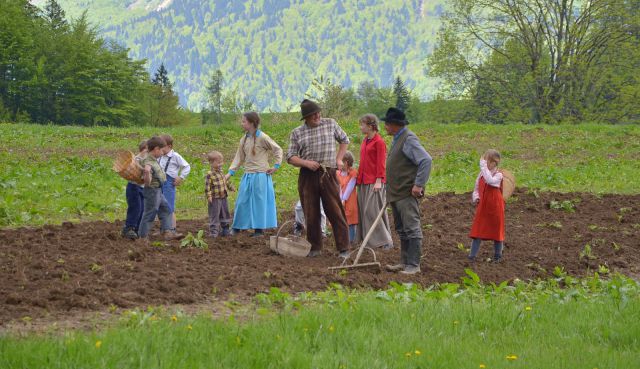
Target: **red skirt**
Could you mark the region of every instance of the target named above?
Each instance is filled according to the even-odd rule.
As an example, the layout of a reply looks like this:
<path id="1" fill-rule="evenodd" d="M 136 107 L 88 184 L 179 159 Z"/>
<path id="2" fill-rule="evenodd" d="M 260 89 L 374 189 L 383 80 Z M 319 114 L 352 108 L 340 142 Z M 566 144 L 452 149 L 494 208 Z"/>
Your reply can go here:
<path id="1" fill-rule="evenodd" d="M 479 189 L 480 200 L 477 206 L 475 215 L 469 236 L 472 238 L 478 238 L 484 240 L 504 241 L 505 235 L 505 203 L 502 194 L 502 183 L 500 187 L 494 187 L 487 184 L 482 176 L 479 182 Z"/>

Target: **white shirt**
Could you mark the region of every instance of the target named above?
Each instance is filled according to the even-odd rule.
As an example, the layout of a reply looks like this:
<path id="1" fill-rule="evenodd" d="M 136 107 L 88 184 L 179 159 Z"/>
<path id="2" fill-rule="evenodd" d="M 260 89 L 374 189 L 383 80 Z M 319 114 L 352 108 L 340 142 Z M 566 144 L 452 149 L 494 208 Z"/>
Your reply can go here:
<path id="1" fill-rule="evenodd" d="M 502 173 L 498 172 L 497 167 L 492 170 L 492 171 L 488 169 L 486 160 L 480 160 L 480 172 L 476 180 L 474 190 L 472 194 L 472 201 L 480 200 L 479 187 L 480 178 L 483 177 L 485 181 L 489 186 L 496 187 L 500 187 L 503 177 Z"/>
<path id="2" fill-rule="evenodd" d="M 190 172 L 191 168 L 189 163 L 178 153 L 172 150 L 165 155 L 161 156 L 158 160 L 160 167 L 165 171 L 166 175 L 176 179 L 178 175 L 183 179 L 187 177 Z"/>

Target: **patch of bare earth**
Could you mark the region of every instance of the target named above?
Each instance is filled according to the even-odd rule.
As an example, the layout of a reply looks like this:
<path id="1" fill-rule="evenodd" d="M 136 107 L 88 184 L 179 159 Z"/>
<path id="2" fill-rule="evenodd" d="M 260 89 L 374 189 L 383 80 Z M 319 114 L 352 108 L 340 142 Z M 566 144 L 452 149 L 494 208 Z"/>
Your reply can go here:
<path id="1" fill-rule="evenodd" d="M 468 233 L 474 212 L 469 195 L 446 193 L 426 197 L 423 202 L 424 239 L 422 273 L 410 277 L 386 272 L 374 273 L 368 270 L 352 270 L 343 275 L 329 271 L 327 267 L 340 264 L 332 240 L 328 239 L 322 256 L 315 258 L 286 258 L 269 251 L 266 238 L 251 238 L 246 234 L 209 241 L 209 250 L 179 247 L 179 240 L 162 247 L 140 245 L 120 237 L 121 223 L 98 222 L 0 230 L 0 326 L 5 327 L 28 323 L 63 321 L 74 326 L 66 317 L 82 317 L 89 326 L 109 315 L 108 311 L 155 305 L 205 306 L 205 310 L 223 312 L 218 302 L 227 299 L 249 302 L 255 294 L 267 291 L 273 286 L 289 292 L 324 290 L 329 283 L 338 283 L 353 288 L 384 288 L 392 281 L 418 283 L 425 286 L 440 282 L 459 282 L 465 268 L 472 267 L 484 282 L 499 282 L 516 278 L 524 280 L 550 277 L 555 266 L 562 266 L 570 275 L 583 276 L 593 273 L 602 264 L 612 271 L 634 276 L 640 275 L 640 195 L 605 195 L 601 197 L 582 193 L 535 193 L 519 189 L 507 206 L 506 215 L 507 223 L 504 262 L 497 264 L 480 261 L 470 265 L 458 244 L 469 246 Z M 178 227 L 182 232 L 206 230 L 207 220 L 180 221 Z M 390 251 L 377 250 L 378 259 L 384 264 L 399 261 L 398 247 Z M 551 201 L 571 201 L 575 206 L 575 212 L 549 208 Z M 492 255 L 493 245 L 487 241 L 481 248 L 480 258 L 485 259 Z M 579 257 L 588 243 L 591 249 L 590 257 Z"/>

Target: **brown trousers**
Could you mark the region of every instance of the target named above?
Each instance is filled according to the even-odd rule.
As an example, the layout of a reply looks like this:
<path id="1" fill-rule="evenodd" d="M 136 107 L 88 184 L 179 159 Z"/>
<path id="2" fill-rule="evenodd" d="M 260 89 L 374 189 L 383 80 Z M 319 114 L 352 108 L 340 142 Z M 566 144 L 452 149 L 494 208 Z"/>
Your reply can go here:
<path id="1" fill-rule="evenodd" d="M 320 199 L 325 213 L 332 227 L 337 250 L 340 252 L 348 250 L 349 241 L 348 226 L 344 209 L 339 194 L 340 189 L 335 170 L 329 169 L 328 173 L 320 169 L 315 172 L 301 167 L 298 180 L 298 190 L 304 214 L 306 219 L 307 231 L 307 239 L 312 245 L 311 250 L 317 251 L 321 250 L 323 241 L 321 227 Z"/>

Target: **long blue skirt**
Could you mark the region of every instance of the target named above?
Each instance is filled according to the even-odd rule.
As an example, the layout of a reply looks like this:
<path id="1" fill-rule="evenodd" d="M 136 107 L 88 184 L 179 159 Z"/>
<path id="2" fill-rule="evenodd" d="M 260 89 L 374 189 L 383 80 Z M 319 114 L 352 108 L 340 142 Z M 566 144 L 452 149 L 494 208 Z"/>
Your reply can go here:
<path id="1" fill-rule="evenodd" d="M 265 229 L 277 227 L 277 217 L 275 201 L 275 194 L 271 175 L 264 173 L 245 173 L 242 177 L 235 205 L 233 224 L 233 229 Z"/>

